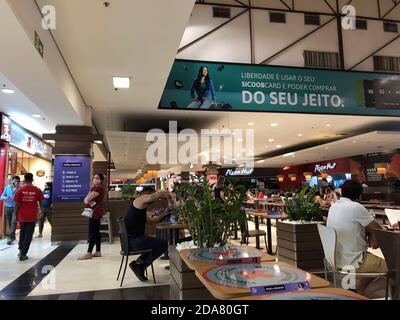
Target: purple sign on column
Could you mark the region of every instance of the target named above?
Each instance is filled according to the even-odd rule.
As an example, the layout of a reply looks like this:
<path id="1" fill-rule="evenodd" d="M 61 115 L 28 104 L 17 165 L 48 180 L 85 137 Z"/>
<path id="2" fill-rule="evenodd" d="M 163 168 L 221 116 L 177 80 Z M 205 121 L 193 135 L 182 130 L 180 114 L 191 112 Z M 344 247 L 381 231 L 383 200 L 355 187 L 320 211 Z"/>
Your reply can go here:
<path id="1" fill-rule="evenodd" d="M 53 195 L 53 202 L 78 202 L 83 201 L 90 189 L 90 170 L 91 158 L 87 156 L 56 156 L 54 162 L 54 172 Z"/>

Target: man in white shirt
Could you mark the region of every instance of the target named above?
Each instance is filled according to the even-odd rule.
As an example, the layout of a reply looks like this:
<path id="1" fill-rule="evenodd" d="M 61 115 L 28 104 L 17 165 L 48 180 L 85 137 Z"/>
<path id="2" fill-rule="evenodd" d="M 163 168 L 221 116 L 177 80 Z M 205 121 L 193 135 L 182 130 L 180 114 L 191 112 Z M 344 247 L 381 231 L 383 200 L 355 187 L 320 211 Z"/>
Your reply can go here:
<path id="1" fill-rule="evenodd" d="M 374 249 L 378 248 L 377 242 L 374 238 L 374 229 L 382 229 L 381 225 L 375 221 L 373 216 L 359 203 L 355 201 L 360 199 L 363 189 L 360 183 L 353 181 L 346 181 L 341 188 L 342 197 L 333 204 L 328 212 L 327 226 L 335 229 L 337 234 L 336 261 L 338 268 L 345 268 L 353 267 L 357 273 L 374 273 L 387 272 L 387 267 L 384 259 L 367 252 L 368 246 Z M 358 285 L 358 290 L 361 294 L 367 286 L 373 279 L 363 278 Z"/>

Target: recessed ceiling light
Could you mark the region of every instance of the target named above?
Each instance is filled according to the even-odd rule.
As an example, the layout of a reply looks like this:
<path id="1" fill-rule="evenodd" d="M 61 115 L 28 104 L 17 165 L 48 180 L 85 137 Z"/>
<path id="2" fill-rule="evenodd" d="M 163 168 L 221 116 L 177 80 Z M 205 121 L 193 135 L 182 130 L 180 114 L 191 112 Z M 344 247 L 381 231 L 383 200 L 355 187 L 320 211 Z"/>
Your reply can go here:
<path id="1" fill-rule="evenodd" d="M 40 118 L 41 116 L 38 114 L 32 114 L 32 117 L 36 118 Z"/>
<path id="2" fill-rule="evenodd" d="M 268 140 L 268 142 L 273 143 L 275 140 L 271 138 L 271 139 Z"/>
<path id="3" fill-rule="evenodd" d="M 325 150 L 328 150 L 330 148 L 326 147 Z"/>
<path id="4" fill-rule="evenodd" d="M 254 126 L 254 123 L 253 122 L 249 122 L 248 125 L 250 126 Z"/>
<path id="5" fill-rule="evenodd" d="M 327 123 L 329 124 L 326 124 L 326 127 L 331 127 L 331 124 Z"/>
<path id="6" fill-rule="evenodd" d="M 278 125 L 278 123 L 271 123 L 270 126 L 273 127 L 277 127 Z"/>
<path id="7" fill-rule="evenodd" d="M 94 143 L 97 144 L 102 144 L 104 143 L 100 140 L 95 140 Z"/>
<path id="8" fill-rule="evenodd" d="M 304 135 L 301 133 L 299 133 L 298 136 L 301 137 Z"/>
<path id="9" fill-rule="evenodd" d="M 351 141 L 354 143 L 357 143 L 357 141 L 355 140 Z"/>
<path id="10" fill-rule="evenodd" d="M 258 163 L 262 163 L 266 160 L 260 160 L 258 161 L 256 162 Z"/>
<path id="11" fill-rule="evenodd" d="M 5 93 L 6 94 L 13 94 L 16 92 L 13 90 L 8 88 L 4 88 L 0 90 L 2 91 L 1 92 Z"/>
<path id="12" fill-rule="evenodd" d="M 126 89 L 130 88 L 130 78 L 128 77 L 113 77 L 113 84 L 115 89 Z"/>
<path id="13" fill-rule="evenodd" d="M 295 153 L 293 152 L 289 153 L 287 153 L 282 156 L 284 157 L 289 157 L 295 155 Z"/>
<path id="14" fill-rule="evenodd" d="M 282 148 L 282 145 L 277 145 L 276 147 L 278 148 Z"/>

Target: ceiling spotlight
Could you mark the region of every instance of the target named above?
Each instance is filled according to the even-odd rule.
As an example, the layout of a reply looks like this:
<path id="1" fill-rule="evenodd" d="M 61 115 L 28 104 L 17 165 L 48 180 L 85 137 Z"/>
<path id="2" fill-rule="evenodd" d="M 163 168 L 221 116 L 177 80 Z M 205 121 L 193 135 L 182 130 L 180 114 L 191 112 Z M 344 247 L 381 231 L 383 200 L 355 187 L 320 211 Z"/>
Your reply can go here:
<path id="1" fill-rule="evenodd" d="M 282 145 L 277 145 L 276 147 L 278 148 L 282 148 Z"/>
<path id="2" fill-rule="evenodd" d="M 41 116 L 38 114 L 32 114 L 32 117 L 36 118 L 40 118 Z"/>
<path id="3" fill-rule="evenodd" d="M 100 140 L 95 140 L 94 142 L 95 144 L 99 144 L 100 145 L 104 143 Z"/>
<path id="4" fill-rule="evenodd" d="M 266 160 L 258 160 L 257 163 L 262 163 Z"/>
<path id="5" fill-rule="evenodd" d="M 273 127 L 277 127 L 278 125 L 278 123 L 271 123 L 270 126 Z"/>
<path id="6" fill-rule="evenodd" d="M 276 140 L 273 139 L 269 139 L 268 142 L 272 143 Z"/>
<path id="7" fill-rule="evenodd" d="M 331 127 L 331 124 L 327 123 L 329 124 L 326 124 L 326 127 Z"/>
<path id="8" fill-rule="evenodd" d="M 249 122 L 248 125 L 250 126 L 254 126 L 254 122 Z"/>
<path id="9" fill-rule="evenodd" d="M 354 143 L 357 143 L 357 141 L 355 140 L 351 141 Z"/>
<path id="10" fill-rule="evenodd" d="M 130 88 L 130 78 L 128 77 L 113 77 L 113 84 L 115 89 L 126 89 Z"/>
<path id="11" fill-rule="evenodd" d="M 298 137 L 302 137 L 303 135 L 304 134 L 300 133 L 299 132 Z"/>

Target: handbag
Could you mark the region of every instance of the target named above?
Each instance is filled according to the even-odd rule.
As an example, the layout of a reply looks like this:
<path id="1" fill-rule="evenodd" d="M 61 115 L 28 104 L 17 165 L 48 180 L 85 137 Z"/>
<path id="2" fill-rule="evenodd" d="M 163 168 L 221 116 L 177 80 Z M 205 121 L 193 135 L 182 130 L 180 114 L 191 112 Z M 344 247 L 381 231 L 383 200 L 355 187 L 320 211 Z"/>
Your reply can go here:
<path id="1" fill-rule="evenodd" d="M 90 208 L 85 208 L 82 213 L 81 215 L 88 218 L 92 218 L 93 216 L 93 210 Z"/>

